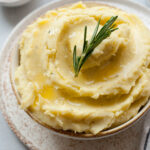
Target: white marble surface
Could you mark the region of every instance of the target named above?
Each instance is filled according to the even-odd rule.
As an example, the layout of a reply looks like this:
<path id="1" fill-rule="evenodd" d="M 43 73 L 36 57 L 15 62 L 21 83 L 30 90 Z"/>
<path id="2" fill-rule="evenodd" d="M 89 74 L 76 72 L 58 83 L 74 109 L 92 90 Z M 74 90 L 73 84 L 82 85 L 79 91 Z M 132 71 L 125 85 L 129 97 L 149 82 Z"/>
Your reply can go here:
<path id="1" fill-rule="evenodd" d="M 0 49 L 1 49 L 3 45 L 9 34 L 16 24 L 23 18 L 32 11 L 36 9 L 38 7 L 50 1 L 51 0 L 32 0 L 30 3 L 20 7 L 16 8 L 8 8 L 0 6 Z M 13 132 L 12 132 L 7 124 L 3 118 L 2 114 L 0 112 L 0 150 L 27 150 L 27 147 L 22 144 L 17 138 Z M 146 0 L 135 0 L 145 5 L 147 5 Z M 149 150 L 150 148 L 150 147 L 146 149 Z"/>

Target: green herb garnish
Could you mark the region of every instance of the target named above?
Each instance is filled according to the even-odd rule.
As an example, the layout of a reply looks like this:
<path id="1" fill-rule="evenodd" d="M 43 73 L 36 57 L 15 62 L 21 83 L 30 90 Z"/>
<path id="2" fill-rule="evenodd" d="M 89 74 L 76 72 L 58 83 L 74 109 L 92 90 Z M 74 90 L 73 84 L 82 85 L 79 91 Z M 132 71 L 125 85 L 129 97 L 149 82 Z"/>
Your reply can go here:
<path id="1" fill-rule="evenodd" d="M 119 17 L 117 16 L 112 16 L 104 25 L 100 30 L 98 33 L 98 31 L 100 23 L 100 18 L 99 20 L 96 27 L 94 31 L 91 39 L 90 42 L 86 40 L 87 32 L 87 26 L 85 26 L 84 32 L 84 36 L 83 49 L 81 55 L 79 56 L 76 55 L 76 51 L 77 47 L 76 45 L 74 46 L 73 57 L 73 65 L 75 73 L 75 77 L 77 77 L 82 66 L 90 55 L 91 55 L 95 48 L 105 39 L 110 36 L 112 32 L 118 29 L 119 28 L 115 28 L 115 24 L 113 24 L 116 20 Z"/>

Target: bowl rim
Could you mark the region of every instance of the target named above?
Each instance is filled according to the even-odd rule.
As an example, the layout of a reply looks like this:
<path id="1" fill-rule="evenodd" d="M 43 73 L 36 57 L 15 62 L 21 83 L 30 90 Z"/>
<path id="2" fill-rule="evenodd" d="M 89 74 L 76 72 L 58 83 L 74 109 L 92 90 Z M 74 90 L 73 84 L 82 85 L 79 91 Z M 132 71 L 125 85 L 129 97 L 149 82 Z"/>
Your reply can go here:
<path id="1" fill-rule="evenodd" d="M 84 136 L 88 134 L 76 133 L 70 133 L 70 132 L 57 129 L 52 128 L 36 119 L 29 111 L 26 111 L 29 116 L 34 120 L 45 127 L 51 129 L 52 132 L 53 130 L 53 133 L 58 133 L 59 135 L 63 135 L 67 137 L 77 138 L 84 139 L 93 139 L 102 138 L 116 134 L 126 129 L 132 125 L 144 115 L 150 108 L 150 101 L 148 101 L 144 106 L 140 112 L 135 116 L 126 122 L 118 126 L 111 129 L 109 129 L 105 131 L 101 131 L 99 134 L 90 136 Z M 19 103 L 20 103 L 19 101 L 20 97 L 18 97 L 17 91 L 15 87 L 14 81 L 12 75 L 12 67 L 10 64 L 9 76 L 12 88 L 18 102 Z M 46 4 L 45 5 L 39 8 L 30 14 L 21 21 L 16 27 L 10 35 L 7 41 L 6 40 L 6 44 L 13 33 L 14 33 L 18 26 L 23 24 L 25 20 L 32 16 L 33 14 L 37 13 L 40 9 L 45 8 Z M 58 0 L 47 3 L 50 4 L 48 5 L 58 3 L 62 1 L 63 0 Z M 141 6 L 141 5 L 137 3 L 130 0 L 127 0 L 127 2 L 131 2 L 137 5 Z M 100 4 L 101 1 L 90 1 L 89 0 L 85 2 L 91 2 L 97 3 L 98 2 Z M 150 12 L 150 10 L 149 9 L 145 7 L 149 12 Z M 56 6 L 55 10 L 57 8 Z M 86 1 L 82 1 L 84 2 Z M 74 3 L 73 1 L 72 3 Z M 60 5 L 59 7 L 61 7 Z M 5 48 L 5 45 L 4 46 Z M 12 59 L 12 56 L 11 57 Z"/>

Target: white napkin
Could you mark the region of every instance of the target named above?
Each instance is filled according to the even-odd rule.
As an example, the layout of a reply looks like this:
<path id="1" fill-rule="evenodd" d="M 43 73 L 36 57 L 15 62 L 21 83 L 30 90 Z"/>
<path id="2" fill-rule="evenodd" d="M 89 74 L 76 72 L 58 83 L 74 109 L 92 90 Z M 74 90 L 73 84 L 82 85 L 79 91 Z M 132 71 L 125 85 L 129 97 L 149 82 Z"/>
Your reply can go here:
<path id="1" fill-rule="evenodd" d="M 140 149 L 138 150 L 150 150 L 150 110 L 147 115 L 146 115 L 144 120 L 145 120 L 143 124 L 143 131 L 141 135 L 141 140 Z"/>

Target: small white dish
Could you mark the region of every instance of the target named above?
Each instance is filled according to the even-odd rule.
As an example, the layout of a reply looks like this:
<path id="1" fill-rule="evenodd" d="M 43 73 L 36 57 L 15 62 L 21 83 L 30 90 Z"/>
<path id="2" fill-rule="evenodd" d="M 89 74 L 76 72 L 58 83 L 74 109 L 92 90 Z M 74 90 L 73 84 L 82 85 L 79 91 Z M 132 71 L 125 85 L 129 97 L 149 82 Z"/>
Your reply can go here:
<path id="1" fill-rule="evenodd" d="M 20 6 L 25 4 L 29 2 L 30 1 L 32 0 L 0 0 L 0 4 L 1 6 L 14 7 Z"/>

